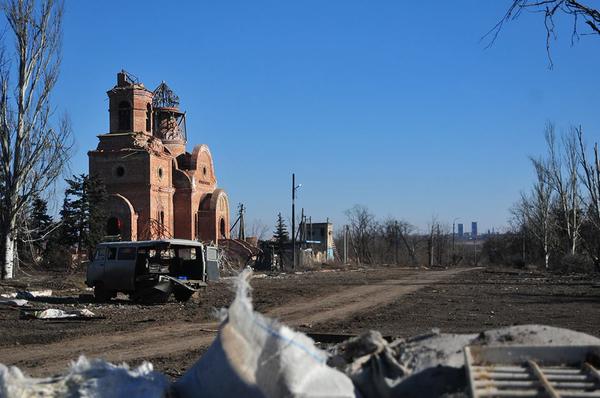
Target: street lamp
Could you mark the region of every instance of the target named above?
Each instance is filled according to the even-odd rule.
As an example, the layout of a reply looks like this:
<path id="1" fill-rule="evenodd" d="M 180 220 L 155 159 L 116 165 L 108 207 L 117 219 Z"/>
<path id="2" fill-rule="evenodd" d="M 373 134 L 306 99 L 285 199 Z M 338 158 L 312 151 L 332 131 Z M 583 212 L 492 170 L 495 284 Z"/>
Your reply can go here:
<path id="1" fill-rule="evenodd" d="M 301 184 L 296 185 L 295 180 L 295 175 L 293 172 L 292 177 L 292 246 L 293 256 L 292 269 L 295 269 L 296 261 L 296 242 L 295 221 L 295 204 L 296 190 L 300 188 L 303 185 Z"/>

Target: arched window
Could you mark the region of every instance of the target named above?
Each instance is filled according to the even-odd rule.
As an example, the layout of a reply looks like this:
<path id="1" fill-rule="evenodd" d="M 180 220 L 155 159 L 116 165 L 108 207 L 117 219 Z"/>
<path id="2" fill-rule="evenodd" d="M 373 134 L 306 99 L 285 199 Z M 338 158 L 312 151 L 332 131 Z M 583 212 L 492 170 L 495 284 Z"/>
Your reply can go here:
<path id="1" fill-rule="evenodd" d="M 151 131 L 151 121 L 152 111 L 151 106 L 148 102 L 147 106 L 146 119 L 146 131 L 149 132 Z"/>
<path id="2" fill-rule="evenodd" d="M 123 131 L 127 131 L 131 130 L 131 106 L 128 101 L 123 101 L 119 103 L 118 118 L 120 119 L 118 120 L 119 130 Z"/>

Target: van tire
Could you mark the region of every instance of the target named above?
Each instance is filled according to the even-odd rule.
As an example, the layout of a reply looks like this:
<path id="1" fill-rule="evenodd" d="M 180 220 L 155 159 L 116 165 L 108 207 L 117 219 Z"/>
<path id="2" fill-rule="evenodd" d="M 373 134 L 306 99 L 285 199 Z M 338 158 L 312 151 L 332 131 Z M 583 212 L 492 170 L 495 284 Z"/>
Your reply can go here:
<path id="1" fill-rule="evenodd" d="M 195 292 L 188 289 L 182 288 L 178 288 L 180 289 L 175 289 L 173 293 L 176 300 L 180 302 L 185 302 L 189 300 L 193 294 Z"/>
<path id="2" fill-rule="evenodd" d="M 94 297 L 96 302 L 106 302 L 110 300 L 113 296 L 113 292 L 109 290 L 105 289 L 102 283 L 99 283 L 94 286 Z"/>

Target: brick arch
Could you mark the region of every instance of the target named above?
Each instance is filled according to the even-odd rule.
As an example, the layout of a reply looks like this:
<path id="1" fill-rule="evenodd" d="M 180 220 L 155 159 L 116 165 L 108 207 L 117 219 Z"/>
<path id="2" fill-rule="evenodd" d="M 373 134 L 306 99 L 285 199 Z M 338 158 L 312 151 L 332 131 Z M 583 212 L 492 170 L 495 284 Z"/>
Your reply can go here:
<path id="1" fill-rule="evenodd" d="M 199 219 L 199 234 L 200 240 L 207 241 L 217 241 L 223 238 L 229 239 L 229 235 L 230 224 L 229 203 L 227 195 L 223 189 L 216 189 L 214 192 L 205 194 L 200 201 L 198 209 Z"/>
<path id="2" fill-rule="evenodd" d="M 218 239 L 222 239 L 223 238 L 228 239 L 230 235 L 229 236 L 230 223 L 229 204 L 228 197 L 224 190 L 220 189 L 216 189 L 213 193 L 211 199 L 211 209 L 214 213 L 216 232 Z M 224 224 L 224 228 L 222 228 L 222 224 Z"/>
<path id="3" fill-rule="evenodd" d="M 125 197 L 119 194 L 112 194 L 108 196 L 107 205 L 107 213 L 108 219 L 114 218 L 118 219 L 120 224 L 121 238 L 123 240 L 137 240 L 137 215 L 130 201 Z"/>
<path id="4" fill-rule="evenodd" d="M 216 185 L 216 181 L 212 156 L 210 151 L 207 145 L 201 144 L 194 147 L 191 157 L 190 164 L 190 170 L 194 172 L 198 181 L 199 182 L 211 185 Z M 206 169 L 206 174 L 204 173 L 204 169 Z"/>

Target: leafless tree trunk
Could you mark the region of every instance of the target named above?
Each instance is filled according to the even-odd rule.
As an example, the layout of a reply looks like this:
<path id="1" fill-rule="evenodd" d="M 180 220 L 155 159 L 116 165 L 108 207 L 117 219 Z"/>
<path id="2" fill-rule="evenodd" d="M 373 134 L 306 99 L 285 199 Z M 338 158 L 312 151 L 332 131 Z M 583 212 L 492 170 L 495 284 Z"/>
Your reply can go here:
<path id="1" fill-rule="evenodd" d="M 576 251 L 580 225 L 578 217 L 579 203 L 578 155 L 576 134 L 573 131 L 563 136 L 562 147 L 557 147 L 554 125 L 549 123 L 546 127 L 545 137 L 548 148 L 548 160 L 547 167 L 548 181 L 552 188 L 556 193 L 561 214 L 560 221 L 569 241 L 569 252 L 574 255 Z M 566 175 L 562 175 L 564 170 Z M 563 166 L 563 158 L 565 163 Z"/>
<path id="2" fill-rule="evenodd" d="M 70 146 L 70 129 L 66 117 L 61 121 L 57 128 L 53 127 L 53 118 L 50 102 L 50 94 L 57 80 L 60 62 L 61 28 L 63 3 L 52 0 L 37 1 L 31 0 L 5 0 L 0 3 L 8 23 L 8 31 L 15 39 L 15 55 L 7 57 L 3 50 L 0 56 L 0 184 L 2 188 L 0 216 L 0 239 L 2 258 L 2 278 L 13 278 L 15 247 L 18 219 L 25 206 L 34 194 L 40 194 L 60 176 L 68 157 Z M 14 59 L 15 71 L 9 59 Z M 10 82 L 14 77 L 15 83 Z"/>
<path id="3" fill-rule="evenodd" d="M 543 160 L 532 159 L 536 174 L 537 179 L 530 196 L 522 195 L 521 202 L 515 210 L 516 213 L 522 213 L 518 216 L 523 219 L 528 229 L 540 243 L 542 248 L 545 268 L 549 269 L 549 264 L 552 228 L 551 212 L 552 194 L 552 188 L 549 182 L 549 177 L 547 171 L 549 167 Z"/>
<path id="4" fill-rule="evenodd" d="M 360 263 L 362 261 L 369 263 L 373 262 L 369 246 L 372 231 L 375 226 L 374 216 L 369 211 L 367 207 L 360 205 L 356 205 L 352 208 L 345 211 L 345 213 L 348 219 L 350 230 L 350 239 L 351 245 L 357 257 L 357 261 Z"/>
<path id="5" fill-rule="evenodd" d="M 262 222 L 262 220 L 258 219 L 254 219 L 250 224 L 249 228 L 247 229 L 250 231 L 249 236 L 255 237 L 259 240 L 264 240 L 267 238 L 267 234 L 269 231 L 269 226 Z"/>
<path id="6" fill-rule="evenodd" d="M 411 234 L 415 228 L 409 223 L 405 221 L 400 221 L 398 225 L 398 229 L 400 237 L 406 249 L 410 259 L 413 266 L 418 266 L 418 262 L 416 254 L 416 245 L 414 240 L 409 240 Z"/>
<path id="7" fill-rule="evenodd" d="M 586 148 L 583 137 L 583 131 L 580 126 L 576 131 L 579 147 L 578 152 L 581 171 L 581 178 L 587 194 L 586 207 L 586 213 L 588 221 L 592 226 L 595 233 L 593 234 L 596 239 L 600 234 L 600 160 L 598 152 L 598 144 L 594 144 L 594 151 L 593 160 L 588 160 Z M 598 252 L 593 250 L 588 250 L 597 268 L 600 269 L 600 256 Z M 593 245 L 587 244 L 587 248 L 597 246 Z"/>

